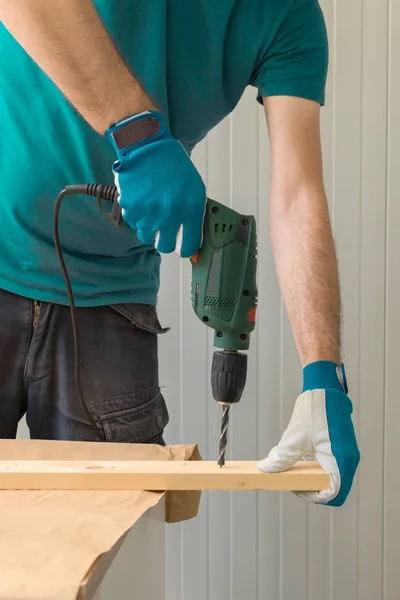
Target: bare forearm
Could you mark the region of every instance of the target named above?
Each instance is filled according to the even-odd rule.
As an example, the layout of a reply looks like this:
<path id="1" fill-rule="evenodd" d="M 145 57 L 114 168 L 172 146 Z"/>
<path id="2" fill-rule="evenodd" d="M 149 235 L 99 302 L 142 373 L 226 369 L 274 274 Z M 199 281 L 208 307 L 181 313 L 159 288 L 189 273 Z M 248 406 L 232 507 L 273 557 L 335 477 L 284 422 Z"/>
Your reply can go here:
<path id="1" fill-rule="evenodd" d="M 318 189 L 299 193 L 295 200 L 288 203 L 271 200 L 271 235 L 279 282 L 298 351 L 303 366 L 316 360 L 330 360 L 339 364 L 341 359 L 340 352 L 341 309 L 338 270 L 335 249 L 323 190 Z"/>
<path id="2" fill-rule="evenodd" d="M 152 103 L 136 79 L 123 62 L 115 48 L 90 0 L 0 0 L 0 20 L 31 57 L 54 82 L 77 110 L 98 132 L 103 133 L 112 123 L 129 115 L 153 107 Z"/>

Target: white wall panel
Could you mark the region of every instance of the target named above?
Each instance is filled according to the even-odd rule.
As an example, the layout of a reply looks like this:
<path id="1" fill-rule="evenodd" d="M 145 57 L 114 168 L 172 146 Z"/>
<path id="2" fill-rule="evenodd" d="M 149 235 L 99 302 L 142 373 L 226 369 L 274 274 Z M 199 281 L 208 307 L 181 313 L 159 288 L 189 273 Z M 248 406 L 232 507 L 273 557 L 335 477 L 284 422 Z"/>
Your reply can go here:
<path id="1" fill-rule="evenodd" d="M 398 0 L 390 0 L 389 72 L 388 115 L 388 139 L 387 217 L 386 222 L 387 233 L 386 258 L 386 337 L 385 360 L 386 373 L 385 398 L 384 482 L 384 552 L 383 556 L 384 584 L 383 600 L 397 600 L 400 596 L 400 571 L 399 567 L 400 547 L 400 487 L 398 453 L 400 438 L 400 407 L 398 387 L 399 378 L 400 330 L 400 237 L 399 233 L 400 219 L 400 6 Z M 375 441 L 370 439 L 369 444 L 374 445 Z"/>
<path id="2" fill-rule="evenodd" d="M 361 179 L 361 139 L 362 91 L 362 45 L 363 17 L 362 0 L 354 0 L 350 3 L 337 2 L 335 36 L 332 41 L 335 48 L 334 79 L 334 110 L 335 128 L 334 132 L 333 213 L 334 232 L 337 245 L 341 278 L 345 328 L 344 343 L 344 357 L 349 378 L 350 394 L 354 404 L 355 412 L 354 420 L 357 428 L 359 413 L 360 301 Z M 358 521 L 357 517 L 358 481 L 356 481 L 351 496 L 342 511 L 332 511 L 331 548 L 330 600 L 357 600 Z"/>
<path id="3" fill-rule="evenodd" d="M 279 441 L 281 428 L 281 313 L 282 304 L 270 244 L 269 215 L 269 203 L 270 155 L 263 111 L 258 109 L 259 132 L 258 137 L 259 161 L 258 186 L 258 259 L 262 264 L 264 274 L 258 278 L 257 345 L 258 387 L 258 421 L 252 426 L 257 434 L 258 447 L 257 458 L 264 458 L 273 446 Z M 257 521 L 258 525 L 258 538 L 255 542 L 258 554 L 258 596 L 254 597 L 280 600 L 281 580 L 281 493 L 267 493 L 258 495 Z"/>
<path id="4" fill-rule="evenodd" d="M 385 306 L 386 204 L 387 132 L 388 0 L 364 0 L 363 37 L 362 100 L 360 153 L 361 161 L 360 282 L 359 329 L 359 376 L 358 419 L 360 440 L 363 444 L 363 460 L 360 466 L 358 509 L 358 548 L 359 552 L 358 583 L 358 598 L 368 600 L 374 600 L 382 595 L 383 486 L 384 410 Z M 373 485 L 371 485 L 371 472 L 375 473 Z"/>
<path id="5" fill-rule="evenodd" d="M 257 219 L 258 199 L 258 146 L 257 142 L 258 132 L 258 113 L 254 95 L 245 95 L 242 102 L 231 118 L 232 131 L 231 142 L 231 198 L 233 208 L 243 213 L 254 214 Z M 256 543 L 258 530 L 257 519 L 257 495 L 255 491 L 248 494 L 231 494 L 231 557 L 232 587 L 231 600 L 241 600 L 248 595 L 257 597 L 257 550 Z M 231 410 L 231 445 L 233 458 L 250 459 L 257 455 L 257 427 L 258 384 L 257 345 L 258 331 L 252 334 L 245 396 L 240 403 Z M 250 146 L 245 143 L 247 136 L 254 141 Z M 235 565 L 247 565 L 246 569 L 235 568 Z"/>
<path id="6" fill-rule="evenodd" d="M 331 47 L 326 106 L 322 112 L 324 175 L 338 252 L 344 312 L 344 351 L 362 460 L 352 494 L 345 506 L 337 511 L 307 504 L 288 493 L 204 493 L 198 518 L 192 522 L 168 527 L 168 599 L 173 600 L 346 600 L 398 600 L 400 596 L 400 522 L 398 465 L 396 451 L 399 440 L 400 409 L 397 372 L 400 355 L 400 236 L 400 6 L 397 0 L 321 0 L 327 23 Z M 231 411 L 228 458 L 258 459 L 266 455 L 285 429 L 301 385 L 301 371 L 287 317 L 283 309 L 270 244 L 269 219 L 269 191 L 270 171 L 268 138 L 262 108 L 256 104 L 254 90 L 247 90 L 235 112 L 215 129 L 195 151 L 194 159 L 206 182 L 209 196 L 257 217 L 258 239 L 259 306 L 256 333 L 252 335 L 247 389 L 239 405 Z M 172 419 L 167 434 L 168 442 L 198 442 L 204 458 L 216 459 L 221 411 L 212 399 L 209 382 L 213 335 L 193 315 L 190 300 L 190 265 L 172 256 L 163 261 L 160 313 L 163 323 L 172 326 L 172 331 L 160 339 L 161 378 Z"/>

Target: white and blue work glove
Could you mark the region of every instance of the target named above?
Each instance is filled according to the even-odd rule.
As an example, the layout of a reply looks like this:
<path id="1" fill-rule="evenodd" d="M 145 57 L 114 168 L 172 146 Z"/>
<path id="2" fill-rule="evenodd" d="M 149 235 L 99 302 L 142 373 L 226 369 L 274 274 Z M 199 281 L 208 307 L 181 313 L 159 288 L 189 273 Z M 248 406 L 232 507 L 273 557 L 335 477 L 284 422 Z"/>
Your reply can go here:
<path id="1" fill-rule="evenodd" d="M 303 459 L 315 459 L 330 475 L 330 489 L 318 492 L 294 492 L 300 498 L 315 503 L 336 506 L 343 505 L 351 489 L 353 481 L 360 459 L 360 455 L 352 420 L 352 403 L 347 394 L 348 390 L 343 364 L 340 368 L 335 363 L 328 361 L 318 361 L 305 366 L 303 373 L 303 390 L 297 401 L 289 424 L 277 446 L 272 449 L 267 458 L 259 462 L 257 466 L 260 471 L 268 473 L 282 472 L 288 469 L 297 461 Z"/>
<path id="2" fill-rule="evenodd" d="M 147 111 L 130 116 L 112 125 L 105 133 L 117 153 L 118 160 L 113 164 L 115 183 L 119 191 L 119 201 L 125 222 L 136 231 L 137 236 L 143 244 L 154 245 L 159 252 L 164 253 L 178 252 L 180 256 L 188 258 L 194 255 L 202 244 L 203 224 L 206 205 L 206 191 L 205 186 L 193 163 L 180 142 L 173 137 L 162 115 L 157 111 Z"/>

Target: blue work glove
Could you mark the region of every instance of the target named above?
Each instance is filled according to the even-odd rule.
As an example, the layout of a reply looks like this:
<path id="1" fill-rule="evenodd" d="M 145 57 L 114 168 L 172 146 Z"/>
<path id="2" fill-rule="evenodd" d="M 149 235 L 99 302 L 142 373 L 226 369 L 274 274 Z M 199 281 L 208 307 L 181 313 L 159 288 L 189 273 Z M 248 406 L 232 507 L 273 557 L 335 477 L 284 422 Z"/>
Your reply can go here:
<path id="1" fill-rule="evenodd" d="M 176 251 L 183 257 L 192 257 L 202 245 L 203 225 L 206 203 L 206 192 L 204 184 L 193 163 L 181 144 L 172 136 L 162 115 L 156 111 L 145 111 L 122 120 L 111 126 L 105 133 L 116 151 L 118 159 L 113 165 L 115 183 L 119 190 L 119 200 L 123 217 L 127 224 L 135 230 L 138 238 L 143 244 L 154 245 L 160 253 L 169 253 Z"/>
<path id="2" fill-rule="evenodd" d="M 339 367 L 331 361 L 318 361 L 305 366 L 303 373 L 303 390 L 296 402 L 292 417 L 278 445 L 272 449 L 268 457 L 256 465 L 261 472 L 274 473 L 287 470 L 297 461 L 304 458 L 317 460 L 330 474 L 330 489 L 318 492 L 294 492 L 297 496 L 314 503 L 341 506 L 345 501 L 351 489 L 354 477 L 360 460 L 360 456 L 352 420 L 352 403 L 347 395 L 348 389 L 343 365 Z"/>

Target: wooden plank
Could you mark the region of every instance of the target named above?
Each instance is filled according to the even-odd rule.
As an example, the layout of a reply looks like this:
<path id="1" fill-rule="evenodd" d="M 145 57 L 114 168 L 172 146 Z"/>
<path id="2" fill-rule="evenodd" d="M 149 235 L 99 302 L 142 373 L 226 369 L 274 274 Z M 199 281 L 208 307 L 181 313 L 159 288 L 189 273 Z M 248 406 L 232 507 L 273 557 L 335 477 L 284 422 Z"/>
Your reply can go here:
<path id="1" fill-rule="evenodd" d="M 137 490 L 159 491 L 164 490 L 319 490 L 329 489 L 329 474 L 315 462 L 301 461 L 284 473 L 264 474 L 257 470 L 255 461 L 230 461 L 221 469 L 215 461 L 81 461 L 47 461 L 23 460 L 21 461 L 0 461 L 0 489 L 61 489 L 76 490 L 80 489 Z"/>

